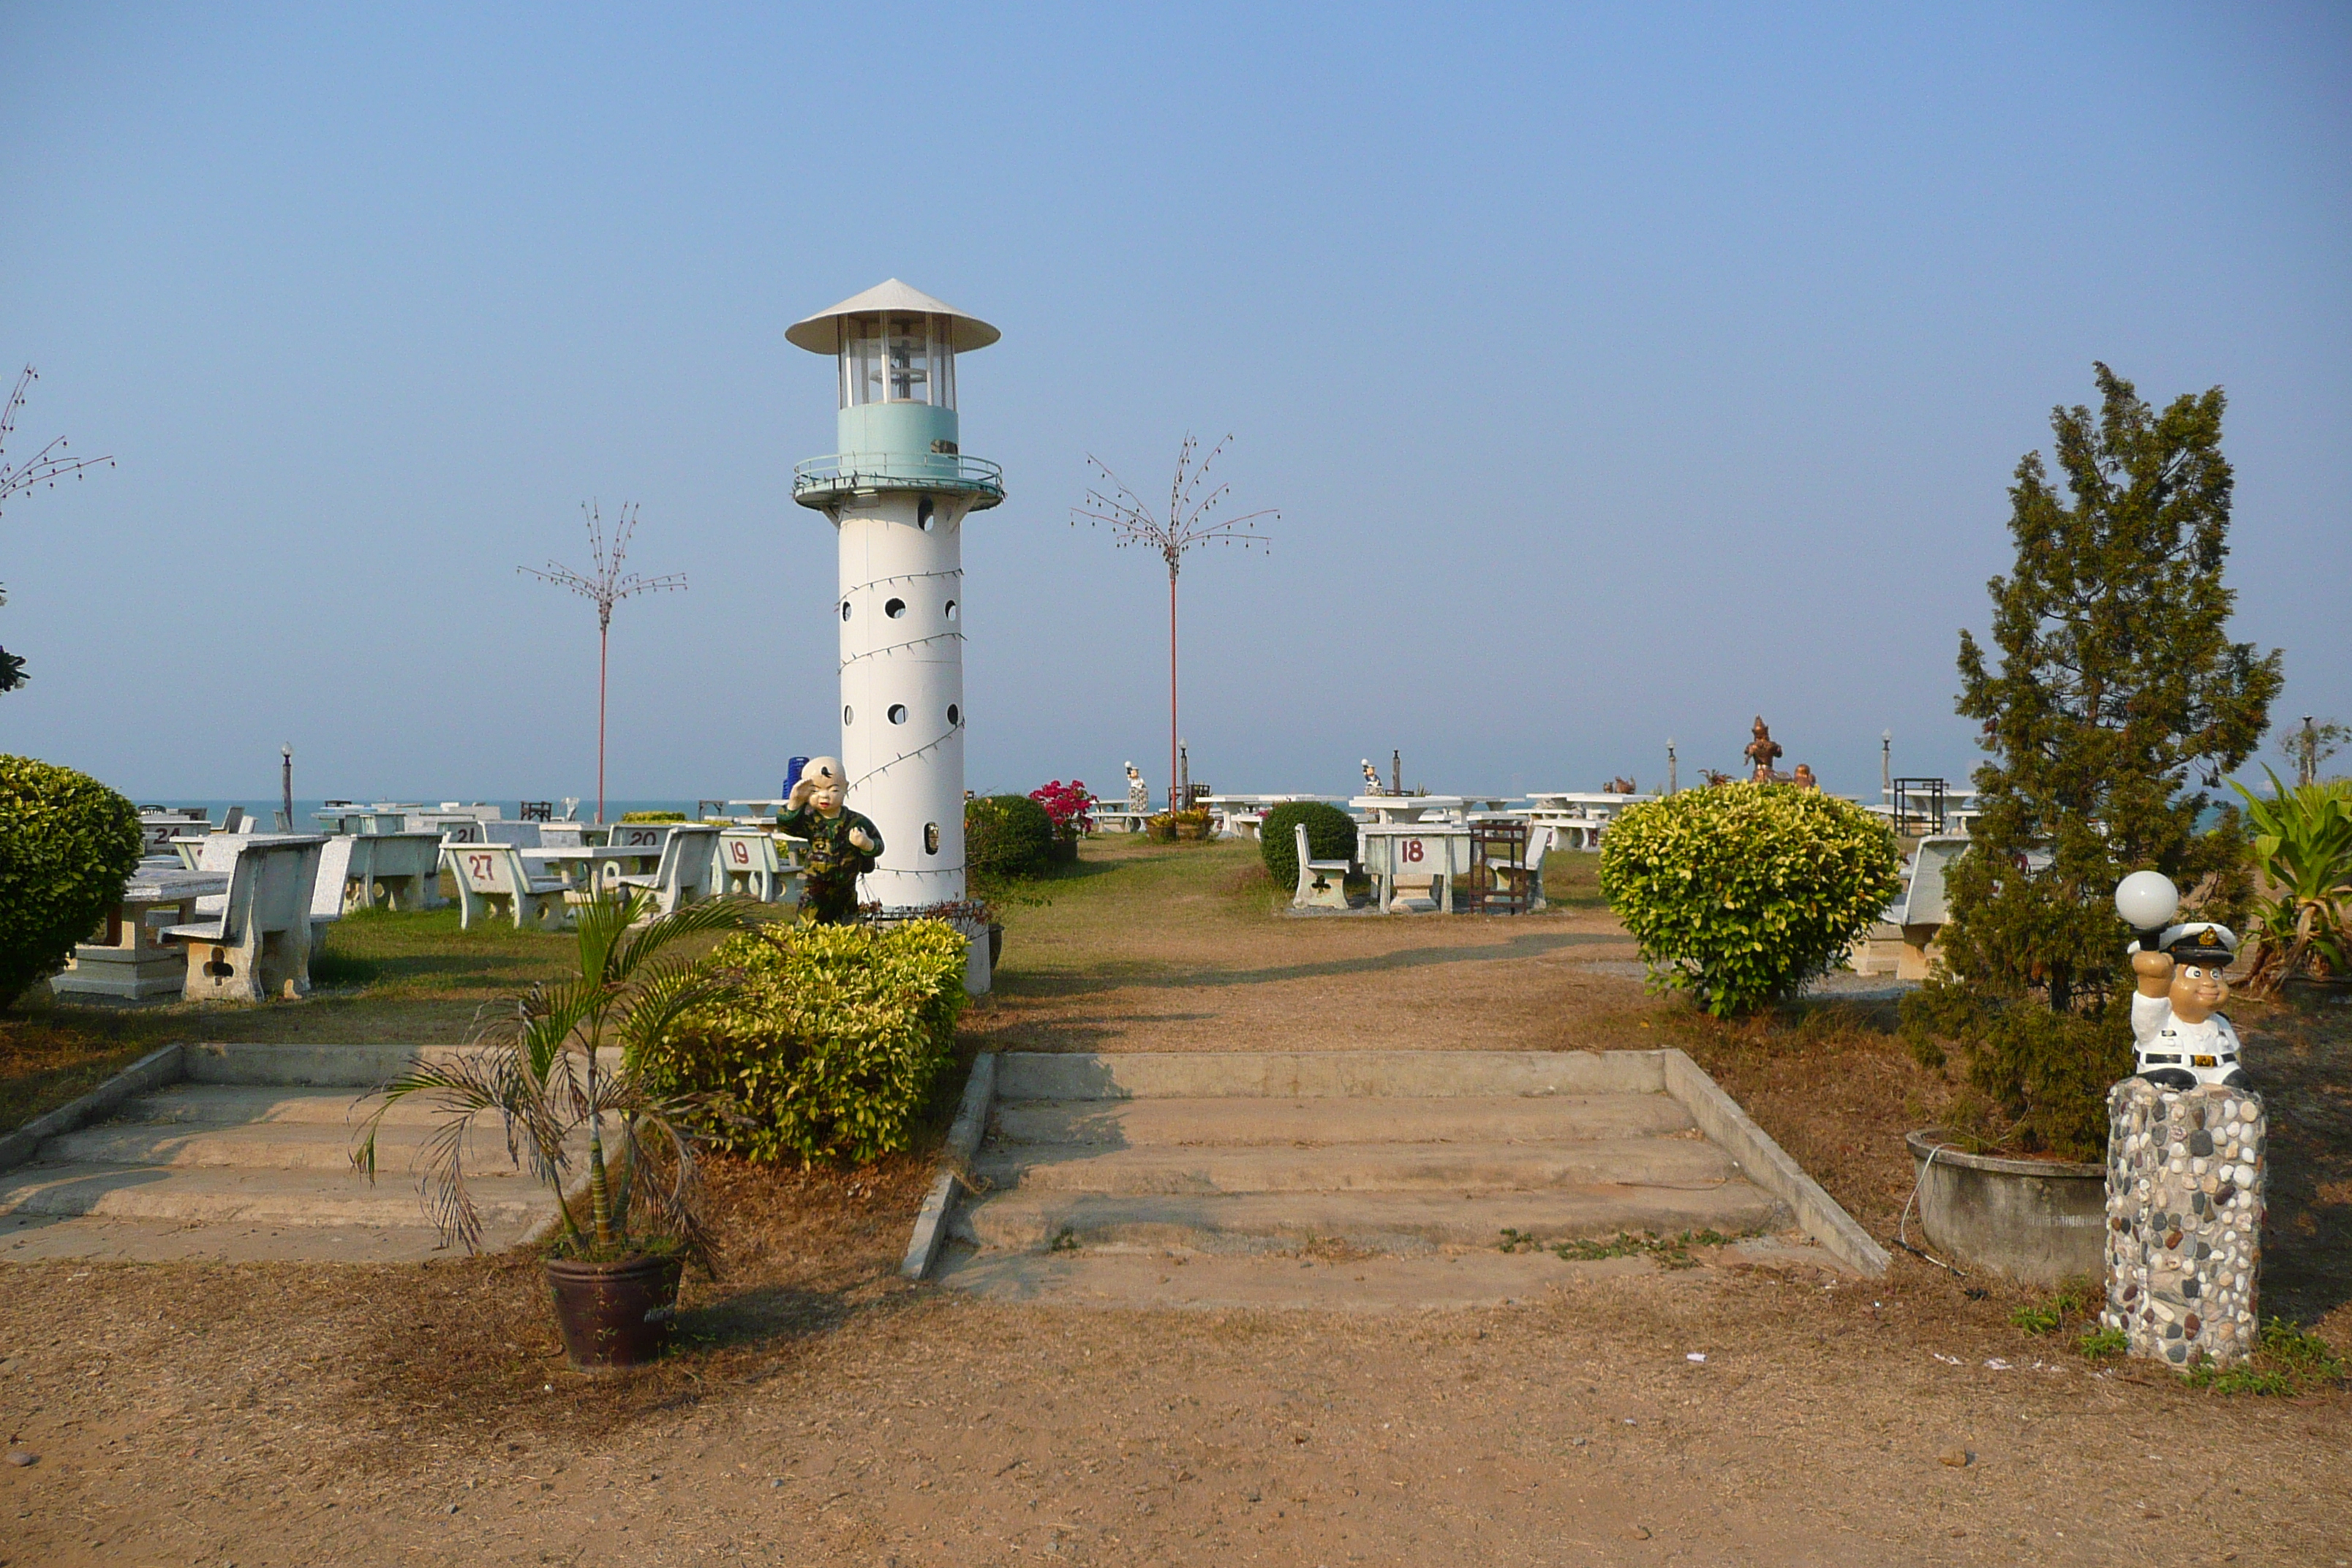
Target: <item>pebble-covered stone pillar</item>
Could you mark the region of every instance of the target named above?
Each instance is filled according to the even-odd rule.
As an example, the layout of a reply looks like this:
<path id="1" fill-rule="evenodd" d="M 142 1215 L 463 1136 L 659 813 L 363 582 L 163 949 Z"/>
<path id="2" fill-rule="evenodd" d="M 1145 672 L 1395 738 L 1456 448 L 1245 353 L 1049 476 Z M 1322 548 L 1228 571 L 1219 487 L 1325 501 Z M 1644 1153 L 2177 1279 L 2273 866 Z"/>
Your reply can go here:
<path id="1" fill-rule="evenodd" d="M 2107 1304 L 2101 1321 L 2128 1334 L 2130 1353 L 2186 1369 L 2202 1360 L 2226 1365 L 2246 1357 L 2257 1344 L 2256 1284 L 2264 1205 L 2266 1118 L 2258 1094 L 2210 1085 L 2176 1093 L 2133 1077 L 2111 1089 L 2107 1171 Z"/>

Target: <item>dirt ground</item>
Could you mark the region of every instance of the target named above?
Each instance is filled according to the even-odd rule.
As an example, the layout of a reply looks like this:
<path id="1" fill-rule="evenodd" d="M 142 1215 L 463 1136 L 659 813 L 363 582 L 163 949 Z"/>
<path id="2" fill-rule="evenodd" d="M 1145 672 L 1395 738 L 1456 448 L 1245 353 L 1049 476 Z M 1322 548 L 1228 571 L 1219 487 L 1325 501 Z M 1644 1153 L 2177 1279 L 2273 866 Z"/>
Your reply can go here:
<path id="1" fill-rule="evenodd" d="M 416 1268 L 24 1266 L 0 1269 L 0 1426 L 37 1464 L 0 1467 L 0 1563 L 2352 1563 L 2352 1396 L 2334 1384 L 2267 1399 L 2187 1387 L 2166 1373 L 2084 1360 L 2067 1331 L 2036 1338 L 2010 1323 L 2025 1295 L 1901 1258 L 1885 1281 L 1752 1268 L 1563 1263 L 1523 1302 L 1496 1310 L 1386 1315 L 1119 1312 L 996 1306 L 892 1277 L 929 1166 L 913 1155 L 863 1173 L 718 1172 L 726 1278 L 689 1283 L 683 1350 L 647 1372 L 592 1378 L 565 1372 L 529 1259 L 458 1258 Z M 1821 1005 L 1752 1026 L 1717 1026 L 1641 992 L 1622 935 L 1591 908 L 1511 922 L 1277 918 L 1238 853 L 1119 848 L 1011 918 L 1001 993 L 969 1018 L 969 1044 L 1074 1048 L 1684 1046 L 1876 1234 L 1891 1233 L 1910 1178 L 1898 1131 L 1933 1115 L 1944 1082 L 1913 1065 L 1869 1004 Z M 2352 1009 L 2232 1010 L 2268 1074 L 2278 1131 L 2265 1303 L 2351 1342 Z"/>

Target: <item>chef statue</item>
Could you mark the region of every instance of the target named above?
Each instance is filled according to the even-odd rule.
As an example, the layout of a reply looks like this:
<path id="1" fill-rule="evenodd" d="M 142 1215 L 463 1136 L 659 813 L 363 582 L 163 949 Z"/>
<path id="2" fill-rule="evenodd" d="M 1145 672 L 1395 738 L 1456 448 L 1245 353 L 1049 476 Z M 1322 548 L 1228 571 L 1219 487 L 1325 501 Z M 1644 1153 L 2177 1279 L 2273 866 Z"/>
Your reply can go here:
<path id="1" fill-rule="evenodd" d="M 1128 786 L 1129 809 L 1133 812 L 1150 813 L 1150 793 L 1148 784 L 1134 763 L 1129 761 L 1124 764 Z"/>
<path id="2" fill-rule="evenodd" d="M 2211 921 L 2172 922 L 2179 910 L 2178 891 L 2168 879 L 2154 871 L 2140 871 L 2125 878 L 2115 895 L 2117 912 L 2142 933 L 2127 949 L 2137 983 L 2131 1007 L 2137 1077 L 2174 1091 L 2213 1083 L 2238 1089 L 2252 1087 L 2241 1064 L 2241 1043 L 2230 1021 L 2218 1011 L 2229 994 L 2223 973 L 2235 956 L 2238 938 L 2227 928 Z"/>
<path id="3" fill-rule="evenodd" d="M 1369 759 L 1362 759 L 1360 765 L 1368 796 L 1380 796 L 1386 795 L 1386 790 L 1378 772 Z"/>
<path id="4" fill-rule="evenodd" d="M 809 846 L 800 911 L 821 925 L 854 923 L 857 910 L 856 877 L 873 869 L 884 846 L 878 827 L 864 815 L 844 808 L 845 785 L 837 759 L 823 756 L 810 760 L 792 790 L 787 809 L 778 816 L 778 831 L 807 841 Z"/>

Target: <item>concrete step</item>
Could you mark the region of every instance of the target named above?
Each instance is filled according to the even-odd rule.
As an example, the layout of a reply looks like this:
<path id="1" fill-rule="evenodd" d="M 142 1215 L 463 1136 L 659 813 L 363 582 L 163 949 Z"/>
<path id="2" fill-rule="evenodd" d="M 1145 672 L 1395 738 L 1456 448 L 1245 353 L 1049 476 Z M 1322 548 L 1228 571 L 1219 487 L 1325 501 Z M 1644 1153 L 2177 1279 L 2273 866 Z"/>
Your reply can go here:
<path id="1" fill-rule="evenodd" d="M 1166 1249 L 1108 1249 L 1052 1253 L 996 1253 L 954 1247 L 935 1274 L 941 1285 L 994 1300 L 1058 1306 L 1165 1310 L 1268 1309 L 1367 1313 L 1516 1305 L 1542 1300 L 1564 1286 L 1597 1279 L 1653 1273 L 1659 1265 L 1638 1256 L 1576 1263 L 1529 1251 L 1506 1255 L 1496 1247 L 1411 1257 L 1383 1256 L 1332 1259 L 1269 1255 L 1249 1256 L 1171 1253 Z"/>
<path id="2" fill-rule="evenodd" d="M 371 1088 L 398 1078 L 421 1062 L 479 1058 L 490 1048 L 474 1045 L 352 1044 L 329 1045 L 274 1045 L 214 1042 L 185 1046 L 184 1058 L 187 1079 L 197 1083 Z M 618 1066 L 620 1052 L 609 1048 L 599 1057 L 606 1065 Z"/>
<path id="3" fill-rule="evenodd" d="M 1297 1254 L 1218 1255 L 1146 1247 L 1109 1247 L 1062 1252 L 996 1253 L 954 1247 L 940 1262 L 936 1277 L 946 1287 L 999 1301 L 1124 1310 L 1271 1309 L 1368 1313 L 1517 1305 L 1544 1300 L 1567 1286 L 1615 1277 L 1654 1274 L 1664 1266 L 1651 1258 L 1632 1256 L 1581 1262 L 1527 1249 L 1507 1255 L 1492 1247 L 1413 1256 L 1308 1257 Z M 1691 1251 L 1694 1259 L 1708 1266 L 1801 1270 L 1809 1278 L 1852 1276 L 1832 1254 L 1799 1237 L 1761 1237 Z M 1700 1289 L 1703 1274 L 1675 1276 Z"/>
<path id="4" fill-rule="evenodd" d="M 227 1124 L 112 1122 L 49 1139 L 41 1148 L 39 1159 L 46 1163 L 105 1164 L 180 1168 L 217 1168 L 342 1173 L 352 1170 L 352 1155 L 358 1143 L 355 1126 L 290 1121 Z M 380 1174 L 405 1179 L 437 1128 L 429 1122 L 386 1123 L 378 1132 L 376 1162 Z M 467 1142 L 464 1168 L 468 1176 L 512 1172 L 502 1129 L 492 1120 L 475 1128 Z"/>
<path id="5" fill-rule="evenodd" d="M 425 1222 L 415 1184 L 405 1172 L 386 1172 L 373 1184 L 355 1174 L 329 1179 L 313 1171 L 42 1163 L 0 1173 L 0 1215 L 74 1215 L 215 1224 L 257 1223 L 286 1226 L 377 1226 L 414 1229 Z M 546 1187 L 521 1176 L 485 1176 L 468 1182 L 484 1220 L 486 1247 L 510 1245 L 541 1218 L 553 1215 L 553 1201 Z"/>
<path id="6" fill-rule="evenodd" d="M 1120 1100 L 1017 1100 L 997 1106 L 991 1130 L 995 1145 L 1008 1149 L 1029 1144 L 1129 1147 L 1364 1144 L 1379 1142 L 1440 1143 L 1558 1142 L 1675 1134 L 1692 1130 L 1692 1120 L 1680 1103 L 1660 1092 L 1395 1099 L 1177 1098 Z"/>
<path id="7" fill-rule="evenodd" d="M 1247 1097 L 1307 1098 L 1346 1097 L 1437 1098 L 1664 1092 L 1663 1053 L 1642 1051 L 1541 1053 L 1461 1050 L 1423 1051 L 1065 1053 L 1006 1052 L 999 1058 L 995 1091 L 999 1101 Z"/>
<path id="8" fill-rule="evenodd" d="M 1076 1145 L 1028 1145 L 982 1149 L 974 1170 L 1002 1190 L 1107 1194 L 1403 1193 L 1503 1194 L 1580 1186 L 1708 1187 L 1736 1177 L 1737 1166 L 1722 1150 L 1696 1137 L 1585 1140 L 1556 1144 L 1455 1143 L 1342 1143 L 1307 1147 L 1151 1147 L 1106 1150 Z"/>
<path id="9" fill-rule="evenodd" d="M 115 1119 L 121 1121 L 180 1125 L 282 1124 L 355 1127 L 371 1116 L 381 1103 L 365 1091 L 349 1088 L 310 1089 L 183 1083 L 124 1101 Z M 437 1123 L 443 1115 L 429 1097 L 419 1095 L 392 1104 L 384 1119 L 386 1126 Z"/>
<path id="10" fill-rule="evenodd" d="M 1417 1253 L 1441 1247 L 1491 1247 L 1507 1226 L 1547 1239 L 1608 1237 L 1625 1231 L 1673 1234 L 1699 1228 L 1731 1234 L 1785 1226 L 1791 1217 L 1774 1199 L 1741 1179 L 1692 1190 L 1599 1184 L 1474 1196 L 1380 1193 L 1209 1195 L 1071 1194 L 1022 1191 L 995 1194 L 959 1209 L 953 1225 L 956 1237 L 990 1251 L 1035 1251 L 1055 1245 L 1180 1247 L 1205 1252 L 1259 1252 L 1333 1241 L 1375 1252 Z"/>

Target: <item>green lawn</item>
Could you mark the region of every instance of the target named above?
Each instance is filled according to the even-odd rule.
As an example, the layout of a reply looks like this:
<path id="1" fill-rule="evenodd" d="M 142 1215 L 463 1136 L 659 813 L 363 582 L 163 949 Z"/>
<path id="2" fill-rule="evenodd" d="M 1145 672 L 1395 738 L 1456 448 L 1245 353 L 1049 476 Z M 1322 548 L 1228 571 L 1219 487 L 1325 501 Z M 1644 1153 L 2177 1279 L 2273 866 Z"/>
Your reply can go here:
<path id="1" fill-rule="evenodd" d="M 136 1058 L 163 1044 L 201 1040 L 370 1042 L 394 1040 L 436 1042 L 464 1039 L 485 1005 L 570 970 L 572 943 L 570 936 L 524 931 L 496 923 L 461 931 L 455 908 L 415 913 L 369 912 L 349 916 L 332 925 L 312 964 L 313 992 L 307 999 L 255 1005 L 174 1003 L 131 1005 L 74 997 L 0 1015 L 0 1131 L 78 1097 Z"/>
<path id="2" fill-rule="evenodd" d="M 0 1014 L 0 1131 L 74 1099 L 143 1053 L 167 1043 L 196 1040 L 445 1043 L 467 1038 L 486 1005 L 570 971 L 573 939 L 493 922 L 461 931 L 455 907 L 420 913 L 365 912 L 334 922 L 312 962 L 313 994 L 304 1000 L 250 1005 L 174 1003 L 134 1005 L 77 998 Z M 1003 977 L 1009 991 L 1050 991 L 1066 975 L 1166 973 L 1179 965 L 1163 945 L 1171 935 L 1204 939 L 1240 934 L 1285 910 L 1288 900 L 1271 885 L 1252 842 L 1155 845 L 1139 835 L 1087 840 L 1079 861 L 1041 879 L 998 890 L 995 902 L 1008 934 Z M 1599 908 L 1595 855 L 1563 852 L 1547 860 L 1548 890 L 1556 908 Z"/>

